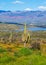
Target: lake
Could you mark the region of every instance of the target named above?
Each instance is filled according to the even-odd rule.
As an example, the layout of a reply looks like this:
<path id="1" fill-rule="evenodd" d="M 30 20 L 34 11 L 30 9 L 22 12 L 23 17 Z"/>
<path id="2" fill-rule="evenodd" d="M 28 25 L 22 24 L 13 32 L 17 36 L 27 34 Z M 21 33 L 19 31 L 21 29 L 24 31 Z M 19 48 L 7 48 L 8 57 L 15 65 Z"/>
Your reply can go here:
<path id="1" fill-rule="evenodd" d="M 38 27 L 29 27 L 31 28 L 27 28 L 27 30 L 36 31 L 46 31 L 46 28 Z M 25 29 L 22 29 L 24 28 L 20 29 L 21 31 Z"/>
<path id="2" fill-rule="evenodd" d="M 28 28 L 28 30 L 37 31 L 41 30 L 42 32 L 42 30 L 45 31 L 46 31 L 46 28 L 36 27 L 31 27 L 33 28 Z"/>
<path id="3" fill-rule="evenodd" d="M 46 28 L 38 27 L 29 27 L 31 28 L 27 28 L 27 30 L 34 31 L 46 31 Z M 21 28 L 17 30 L 12 30 L 13 31 L 23 31 L 24 29 L 25 28 Z M 2 30 L 0 30 L 1 31 L 8 31 L 6 32 L 11 31 L 11 30 L 5 29 L 7 30 L 4 29 Z"/>

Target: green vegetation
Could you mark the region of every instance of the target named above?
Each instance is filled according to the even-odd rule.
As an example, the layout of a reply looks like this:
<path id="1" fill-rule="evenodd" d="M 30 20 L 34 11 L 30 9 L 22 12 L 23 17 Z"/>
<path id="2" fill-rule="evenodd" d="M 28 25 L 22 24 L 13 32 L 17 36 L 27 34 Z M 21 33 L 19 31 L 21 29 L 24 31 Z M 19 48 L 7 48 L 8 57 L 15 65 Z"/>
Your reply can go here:
<path id="1" fill-rule="evenodd" d="M 0 53 L 6 52 L 6 50 L 0 47 Z"/>
<path id="2" fill-rule="evenodd" d="M 31 55 L 32 54 L 32 50 L 31 50 L 28 48 L 20 48 L 22 49 L 18 52 L 17 53 L 16 51 L 14 55 L 18 57 L 25 56 Z"/>
<path id="3" fill-rule="evenodd" d="M 42 56 L 38 50 L 37 51 L 36 50 L 33 50 L 28 48 L 20 48 L 20 50 L 13 52 L 15 54 L 11 55 L 12 54 L 12 52 L 9 53 L 8 51 L 4 52 L 3 54 L 0 54 L 0 65 L 46 65 L 46 56 Z M 2 52 L 1 53 L 2 53 Z M 11 53 L 11 54 L 10 53 Z"/>

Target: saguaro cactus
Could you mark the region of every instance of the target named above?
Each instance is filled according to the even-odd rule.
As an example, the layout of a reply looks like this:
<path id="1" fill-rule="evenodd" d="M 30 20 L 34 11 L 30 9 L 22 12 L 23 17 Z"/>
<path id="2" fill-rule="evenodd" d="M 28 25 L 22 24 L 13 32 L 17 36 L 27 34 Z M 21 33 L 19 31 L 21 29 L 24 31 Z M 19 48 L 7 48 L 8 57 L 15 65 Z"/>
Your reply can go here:
<path id="1" fill-rule="evenodd" d="M 5 42 L 4 41 L 2 37 L 1 39 L 1 43 Z"/>
<path id="2" fill-rule="evenodd" d="M 22 40 L 24 43 L 24 47 L 26 47 L 26 43 L 29 41 L 30 37 L 30 35 L 28 31 L 27 32 L 26 23 L 24 26 L 24 31 L 22 36 Z"/>
<path id="3" fill-rule="evenodd" d="M 12 42 L 12 36 L 13 38 L 12 32 L 10 32 L 9 42 Z"/>

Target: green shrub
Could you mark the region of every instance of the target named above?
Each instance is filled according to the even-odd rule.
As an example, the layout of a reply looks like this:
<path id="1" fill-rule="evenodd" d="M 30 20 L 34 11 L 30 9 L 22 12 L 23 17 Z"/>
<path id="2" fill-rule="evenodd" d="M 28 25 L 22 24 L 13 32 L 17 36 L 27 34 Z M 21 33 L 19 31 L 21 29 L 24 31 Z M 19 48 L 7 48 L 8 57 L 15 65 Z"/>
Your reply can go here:
<path id="1" fill-rule="evenodd" d="M 32 54 L 32 50 L 28 48 L 22 48 L 19 52 L 21 53 L 19 54 L 26 56 Z"/>
<path id="2" fill-rule="evenodd" d="M 17 57 L 26 56 L 32 54 L 32 50 L 28 48 L 21 48 L 21 50 L 19 50 L 19 51 L 14 53 L 15 56 Z"/>
<path id="3" fill-rule="evenodd" d="M 15 60 L 14 59 L 14 58 L 9 56 L 5 56 L 0 58 L 0 63 L 8 63 Z"/>
<path id="4" fill-rule="evenodd" d="M 2 48 L 0 48 L 0 53 L 5 52 L 6 52 L 6 50 Z"/>
<path id="5" fill-rule="evenodd" d="M 20 57 L 21 56 L 19 52 L 15 52 L 14 55 L 16 57 Z"/>

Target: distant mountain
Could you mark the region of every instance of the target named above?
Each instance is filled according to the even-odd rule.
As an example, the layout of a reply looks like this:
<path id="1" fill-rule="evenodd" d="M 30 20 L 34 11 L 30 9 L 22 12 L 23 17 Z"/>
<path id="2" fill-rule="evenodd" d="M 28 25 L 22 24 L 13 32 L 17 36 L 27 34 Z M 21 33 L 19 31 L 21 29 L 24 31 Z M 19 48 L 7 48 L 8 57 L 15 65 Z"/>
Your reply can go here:
<path id="1" fill-rule="evenodd" d="M 46 11 L 14 11 L 16 12 L 8 11 L 0 10 L 0 22 L 11 22 L 24 23 L 26 22 L 28 24 L 36 24 L 39 25 L 37 24 L 41 25 L 39 24 L 46 25 Z"/>

